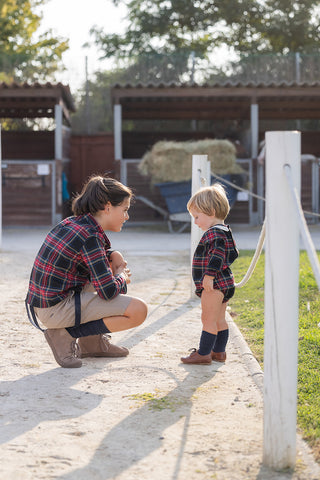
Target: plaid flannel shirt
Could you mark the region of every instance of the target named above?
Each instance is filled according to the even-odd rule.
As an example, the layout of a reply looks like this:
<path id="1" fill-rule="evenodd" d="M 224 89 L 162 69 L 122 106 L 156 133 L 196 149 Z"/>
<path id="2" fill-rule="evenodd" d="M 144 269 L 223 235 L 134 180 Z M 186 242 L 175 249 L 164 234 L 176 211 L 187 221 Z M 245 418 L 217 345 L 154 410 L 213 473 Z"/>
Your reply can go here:
<path id="1" fill-rule="evenodd" d="M 71 291 L 82 289 L 89 281 L 93 284 L 99 296 L 107 300 L 115 297 L 119 294 L 128 292 L 125 280 L 122 276 L 118 275 L 113 276 L 108 257 L 111 255 L 110 242 L 103 230 L 91 214 L 66 218 L 50 231 L 46 238 L 37 255 L 32 269 L 26 301 L 33 307 L 45 308 L 50 307 L 58 303 L 69 295 Z"/>
<path id="2" fill-rule="evenodd" d="M 203 235 L 194 253 L 192 265 L 192 275 L 196 290 L 196 294 L 200 296 L 203 289 L 202 282 L 205 275 L 213 276 L 214 287 L 223 291 L 234 286 L 234 281 L 232 273 L 229 267 L 238 256 L 238 250 L 235 244 L 229 225 L 215 225 L 207 230 Z"/>

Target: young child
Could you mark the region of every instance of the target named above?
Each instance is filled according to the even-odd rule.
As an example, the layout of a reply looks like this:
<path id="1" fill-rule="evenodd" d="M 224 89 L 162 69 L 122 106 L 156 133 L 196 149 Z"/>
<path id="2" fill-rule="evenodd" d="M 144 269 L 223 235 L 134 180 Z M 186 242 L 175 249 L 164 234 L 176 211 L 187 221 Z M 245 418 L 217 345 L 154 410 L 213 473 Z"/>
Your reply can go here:
<path id="1" fill-rule="evenodd" d="M 118 357 L 125 356 L 130 352 L 125 348 L 111 344 L 106 334 L 132 328 L 139 325 L 146 319 L 147 307 L 143 300 L 126 295 L 131 273 L 120 252 L 112 251 L 110 243 L 105 231 L 119 232 L 129 217 L 128 213 L 132 193 L 130 189 L 115 179 L 99 176 L 92 176 L 85 185 L 81 193 L 73 200 L 72 207 L 74 216 L 64 219 L 49 232 L 37 255 L 32 269 L 26 303 L 29 318 L 32 323 L 39 327 L 38 320 L 45 326 L 44 335 L 58 364 L 66 368 L 82 367 L 81 357 Z"/>
<path id="2" fill-rule="evenodd" d="M 195 251 L 192 266 L 192 274 L 196 289 L 196 293 L 201 299 L 201 308 L 202 332 L 198 351 L 194 348 L 189 356 L 180 358 L 184 364 L 211 364 L 212 360 L 222 362 L 226 360 L 226 346 L 229 334 L 228 326 L 225 317 L 227 303 L 234 293 L 234 281 L 230 266 L 239 255 L 229 226 L 223 223 L 230 210 L 229 203 L 224 188 L 219 183 L 212 186 L 203 188 L 191 197 L 187 205 L 188 210 L 194 219 L 195 224 L 205 231 Z"/>

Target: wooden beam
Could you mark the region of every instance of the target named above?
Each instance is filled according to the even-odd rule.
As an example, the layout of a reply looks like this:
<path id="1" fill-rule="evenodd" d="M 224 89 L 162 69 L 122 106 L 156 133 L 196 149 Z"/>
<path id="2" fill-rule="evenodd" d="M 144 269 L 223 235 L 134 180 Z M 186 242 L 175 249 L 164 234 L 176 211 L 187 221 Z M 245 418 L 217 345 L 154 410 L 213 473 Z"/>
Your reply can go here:
<path id="1" fill-rule="evenodd" d="M 111 91 L 112 97 L 115 103 L 121 103 L 126 98 L 186 98 L 239 97 L 251 98 L 257 102 L 262 97 L 287 97 L 291 98 L 302 97 L 316 97 L 320 98 L 320 86 L 287 86 L 253 87 L 246 86 L 204 87 L 129 87 L 113 88 Z"/>

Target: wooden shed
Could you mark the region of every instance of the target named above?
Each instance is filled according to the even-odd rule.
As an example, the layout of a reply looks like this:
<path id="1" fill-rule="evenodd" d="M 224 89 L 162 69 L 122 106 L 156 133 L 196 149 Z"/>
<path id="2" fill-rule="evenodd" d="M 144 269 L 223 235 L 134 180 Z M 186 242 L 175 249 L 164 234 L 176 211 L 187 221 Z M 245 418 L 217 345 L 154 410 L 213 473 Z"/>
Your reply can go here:
<path id="1" fill-rule="evenodd" d="M 259 145 L 267 130 L 287 130 L 300 129 L 301 120 L 320 120 L 320 83 L 307 84 L 295 83 L 261 84 L 227 82 L 223 84 L 209 85 L 177 85 L 173 84 L 145 85 L 115 85 L 112 90 L 112 99 L 114 106 L 115 159 L 120 162 L 121 180 L 135 188 L 137 194 L 144 194 L 156 203 L 162 204 L 159 192 L 151 189 L 147 179 L 138 174 L 137 165 L 143 155 L 158 140 L 193 140 L 201 138 L 215 138 L 215 131 L 197 130 L 197 122 L 210 121 L 222 122 L 232 120 L 242 125 L 242 132 L 240 128 L 242 148 L 239 144 L 238 160 L 248 172 L 250 183 L 254 192 L 264 197 L 264 161 L 258 161 Z M 302 163 L 302 201 L 304 209 L 319 213 L 319 177 L 320 131 L 302 131 L 302 153 L 310 154 L 309 159 Z M 264 212 L 264 202 L 250 197 L 246 200 L 244 196 L 242 201 L 238 201 L 232 210 L 229 221 L 233 223 L 243 223 L 255 224 L 263 222 Z M 140 121 L 157 120 L 167 123 L 167 130 L 159 131 L 155 128 L 152 132 L 142 128 L 138 131 L 126 130 L 123 126 L 131 120 Z M 174 132 L 170 129 L 170 120 L 193 122 L 194 130 Z M 137 202 L 134 211 L 135 218 L 152 218 L 154 211 Z M 227 131 L 224 138 L 228 138 Z"/>
<path id="2" fill-rule="evenodd" d="M 70 115 L 75 109 L 69 87 L 61 84 L 34 84 L 0 83 L 0 122 L 6 119 L 54 119 L 53 128 L 40 130 L 2 130 L 1 135 L 2 165 L 2 217 L 3 225 L 53 225 L 63 217 L 63 202 L 65 198 L 65 179 L 68 172 L 71 128 L 70 130 Z"/>

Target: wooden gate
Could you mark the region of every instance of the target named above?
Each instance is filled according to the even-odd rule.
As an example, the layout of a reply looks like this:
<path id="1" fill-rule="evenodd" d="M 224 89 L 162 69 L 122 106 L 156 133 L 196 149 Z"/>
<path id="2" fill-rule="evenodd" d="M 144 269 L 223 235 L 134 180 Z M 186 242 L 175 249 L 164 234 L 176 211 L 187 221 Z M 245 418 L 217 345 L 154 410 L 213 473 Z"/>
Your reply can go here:
<path id="1" fill-rule="evenodd" d="M 30 226 L 51 225 L 55 223 L 56 214 L 55 161 L 23 160 L 4 160 L 2 164 L 2 206 L 3 210 L 2 214 L 3 226 L 17 226 L 26 225 Z"/>

